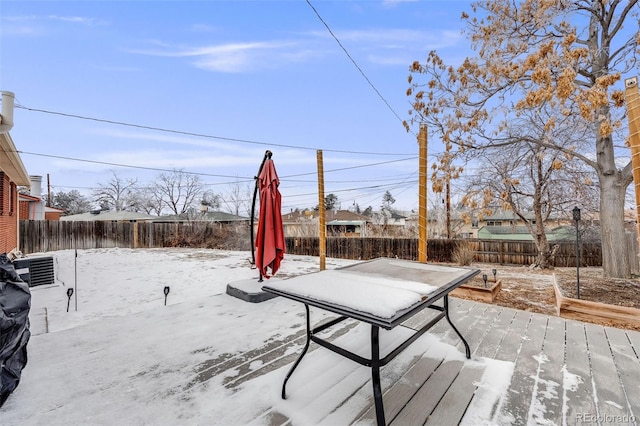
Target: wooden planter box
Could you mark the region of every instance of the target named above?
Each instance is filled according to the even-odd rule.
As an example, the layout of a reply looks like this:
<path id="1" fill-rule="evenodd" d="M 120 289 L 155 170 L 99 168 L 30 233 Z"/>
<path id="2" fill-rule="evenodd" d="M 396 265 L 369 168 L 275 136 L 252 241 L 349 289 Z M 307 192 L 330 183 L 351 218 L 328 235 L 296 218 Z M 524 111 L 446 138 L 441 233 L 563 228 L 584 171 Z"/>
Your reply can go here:
<path id="1" fill-rule="evenodd" d="M 487 287 L 475 286 L 477 285 L 464 284 L 454 290 L 449 294 L 452 296 L 466 298 L 488 303 L 492 303 L 501 289 L 501 280 L 498 279 L 496 282 L 487 281 Z"/>
<path id="2" fill-rule="evenodd" d="M 594 318 L 611 321 L 612 323 L 621 325 L 628 324 L 640 325 L 640 309 L 607 304 L 584 300 L 565 297 L 561 294 L 557 281 L 557 277 L 553 275 L 553 282 L 558 316 L 565 318 L 588 321 Z"/>

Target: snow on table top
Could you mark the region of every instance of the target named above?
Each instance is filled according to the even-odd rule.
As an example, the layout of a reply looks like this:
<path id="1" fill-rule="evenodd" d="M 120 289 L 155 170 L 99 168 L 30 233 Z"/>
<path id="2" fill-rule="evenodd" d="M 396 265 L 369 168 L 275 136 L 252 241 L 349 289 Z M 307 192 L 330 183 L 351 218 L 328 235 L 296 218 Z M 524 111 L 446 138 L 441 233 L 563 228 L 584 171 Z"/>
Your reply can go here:
<path id="1" fill-rule="evenodd" d="M 392 317 L 399 312 L 415 305 L 423 300 L 429 294 L 438 289 L 438 287 L 418 282 L 382 277 L 343 270 L 326 270 L 321 272 L 304 275 L 293 278 L 266 284 L 265 287 L 271 288 L 295 295 L 345 307 L 386 319 Z"/>

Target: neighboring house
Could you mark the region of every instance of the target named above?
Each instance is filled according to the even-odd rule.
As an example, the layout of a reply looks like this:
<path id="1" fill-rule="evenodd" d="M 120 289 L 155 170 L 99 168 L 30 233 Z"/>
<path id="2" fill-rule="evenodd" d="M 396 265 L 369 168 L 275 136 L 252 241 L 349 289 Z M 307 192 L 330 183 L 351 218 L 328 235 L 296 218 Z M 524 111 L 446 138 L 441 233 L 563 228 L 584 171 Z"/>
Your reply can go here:
<path id="1" fill-rule="evenodd" d="M 59 220 L 64 211 L 65 210 L 46 206 L 44 201 L 41 197 L 41 176 L 29 176 L 30 182 L 30 189 L 28 194 L 24 193 L 19 193 L 19 216 L 20 220 Z"/>
<path id="2" fill-rule="evenodd" d="M 470 223 L 466 223 L 457 234 L 463 238 L 496 239 L 533 239 L 526 236 L 529 232 L 526 227 L 525 222 L 519 218 L 516 214 L 510 211 L 499 211 L 479 219 L 475 215 L 471 218 Z M 568 225 L 572 224 L 571 215 L 569 215 L 565 218 L 557 217 L 550 217 L 545 223 L 545 228 L 551 230 Z M 533 212 L 525 214 L 525 218 L 535 224 L 535 217 Z M 522 238 L 513 237 L 512 235 L 521 235 Z M 484 228 L 488 228 L 481 232 L 479 231 Z"/>
<path id="3" fill-rule="evenodd" d="M 131 222 L 144 221 L 148 221 L 159 218 L 154 216 L 143 213 L 124 211 L 105 211 L 97 210 L 95 211 L 61 217 L 60 221 L 127 221 Z"/>
<path id="4" fill-rule="evenodd" d="M 20 193 L 18 197 L 19 199 L 19 220 L 44 220 L 44 211 L 42 201 L 39 197 L 35 197 L 27 194 Z"/>
<path id="5" fill-rule="evenodd" d="M 327 236 L 356 237 L 367 237 L 367 226 L 371 219 L 366 216 L 362 215 L 347 210 L 325 211 L 325 221 Z"/>
<path id="6" fill-rule="evenodd" d="M 367 228 L 371 218 L 346 210 L 331 210 L 325 212 L 325 223 L 327 236 L 367 237 Z M 318 227 L 318 212 L 313 210 L 305 210 L 288 213 L 282 216 L 284 232 L 286 237 L 318 236 L 319 232 Z"/>
<path id="7" fill-rule="evenodd" d="M 194 216 L 195 215 L 170 215 L 155 217 L 152 221 L 155 223 L 161 223 L 174 222 L 178 223 L 185 222 L 209 222 L 218 224 L 220 229 L 221 228 L 226 225 L 232 224 L 241 225 L 246 225 L 248 230 L 250 226 L 250 218 L 248 217 L 238 216 L 230 213 L 219 211 L 206 211 Z M 257 226 L 258 221 L 257 218 L 254 222 L 254 228 L 258 227 Z"/>
<path id="8" fill-rule="evenodd" d="M 2 92 L 2 112 L 0 116 L 0 253 L 7 253 L 15 249 L 19 249 L 19 219 L 18 186 L 29 186 L 30 182 L 28 174 L 8 131 L 13 127 L 13 113 L 14 95 L 9 92 Z"/>
<path id="9" fill-rule="evenodd" d="M 155 217 L 154 222 L 166 222 L 199 221 L 207 221 L 221 223 L 240 223 L 245 222 L 249 223 L 250 219 L 249 217 L 238 216 L 230 213 L 219 211 L 206 211 L 194 216 L 195 215 L 168 215 Z"/>
<path id="10" fill-rule="evenodd" d="M 65 212 L 65 210 L 57 208 L 46 206 L 45 207 L 45 220 L 58 221 L 60 220 L 62 216 Z"/>
<path id="11" fill-rule="evenodd" d="M 529 241 L 533 241 L 534 237 L 526 226 L 484 226 L 478 230 L 478 238 L 484 240 L 508 240 Z M 569 226 L 562 226 L 545 230 L 548 242 L 556 241 L 575 240 L 575 232 L 573 228 Z"/>
<path id="12" fill-rule="evenodd" d="M 390 211 L 388 215 L 387 214 L 383 212 L 379 213 L 382 215 L 386 215 L 386 225 L 396 226 L 400 226 L 404 227 L 406 225 L 407 217 L 406 215 L 402 214 L 398 211 L 390 210 Z"/>

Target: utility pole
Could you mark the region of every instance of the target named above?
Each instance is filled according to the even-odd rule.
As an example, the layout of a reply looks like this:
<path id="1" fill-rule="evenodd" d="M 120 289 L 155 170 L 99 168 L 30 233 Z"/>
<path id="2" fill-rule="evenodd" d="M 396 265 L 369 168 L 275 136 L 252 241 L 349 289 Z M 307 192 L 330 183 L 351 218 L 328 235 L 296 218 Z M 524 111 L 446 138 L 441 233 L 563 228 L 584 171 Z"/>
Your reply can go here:
<path id="1" fill-rule="evenodd" d="M 418 262 L 426 263 L 428 259 L 427 246 L 427 128 L 425 124 L 421 124 L 418 136 L 419 150 L 419 203 L 418 226 L 419 230 L 418 253 Z"/>
<path id="2" fill-rule="evenodd" d="M 451 163 L 450 158 L 448 158 L 446 166 L 445 178 L 446 190 L 446 233 L 447 239 L 451 239 L 451 216 L 450 193 L 451 169 Z"/>
<path id="3" fill-rule="evenodd" d="M 51 195 L 50 178 L 49 173 L 47 173 L 47 206 L 50 207 L 51 207 Z"/>
<path id="4" fill-rule="evenodd" d="M 317 164 L 318 186 L 318 202 L 319 216 L 318 220 L 319 226 L 319 251 L 320 263 L 319 268 L 321 271 L 326 269 L 326 230 L 325 217 L 324 182 L 323 159 L 323 154 L 322 150 L 317 150 Z"/>
<path id="5" fill-rule="evenodd" d="M 640 95 L 638 87 L 638 77 L 633 77 L 625 80 L 625 100 L 629 125 L 629 143 L 631 150 L 631 155 L 633 174 L 633 178 L 635 190 L 638 238 L 640 238 Z"/>

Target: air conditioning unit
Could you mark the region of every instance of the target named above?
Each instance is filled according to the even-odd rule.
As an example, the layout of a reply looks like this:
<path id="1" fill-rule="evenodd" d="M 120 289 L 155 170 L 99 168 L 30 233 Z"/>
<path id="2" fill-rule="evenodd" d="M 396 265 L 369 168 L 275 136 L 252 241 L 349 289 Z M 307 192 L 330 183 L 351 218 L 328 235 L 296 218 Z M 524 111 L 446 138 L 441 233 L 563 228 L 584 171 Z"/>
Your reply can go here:
<path id="1" fill-rule="evenodd" d="M 14 260 L 14 266 L 21 279 L 29 284 L 29 287 L 51 284 L 55 283 L 54 265 L 52 256 L 42 256 L 40 257 L 25 257 Z"/>

